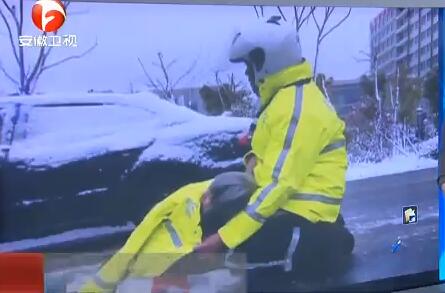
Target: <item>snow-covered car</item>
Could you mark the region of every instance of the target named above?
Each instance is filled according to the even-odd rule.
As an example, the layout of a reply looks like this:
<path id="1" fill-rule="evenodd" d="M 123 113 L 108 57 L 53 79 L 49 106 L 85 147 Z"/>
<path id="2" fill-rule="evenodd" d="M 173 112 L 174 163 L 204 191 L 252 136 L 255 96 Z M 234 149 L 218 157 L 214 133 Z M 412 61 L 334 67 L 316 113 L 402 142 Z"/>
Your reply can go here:
<path id="1" fill-rule="evenodd" d="M 2 208 L 1 212 L 5 219 L 0 236 L 0 242 L 16 240 L 33 237 L 40 237 L 73 229 L 103 226 L 123 225 L 129 221 L 138 221 L 154 203 L 180 185 L 208 178 L 221 171 L 240 168 L 243 151 L 236 143 L 236 138 L 250 127 L 251 120 L 246 118 L 222 117 L 209 117 L 161 99 L 150 93 L 132 94 L 60 94 L 8 97 L 0 98 L 1 132 Z"/>

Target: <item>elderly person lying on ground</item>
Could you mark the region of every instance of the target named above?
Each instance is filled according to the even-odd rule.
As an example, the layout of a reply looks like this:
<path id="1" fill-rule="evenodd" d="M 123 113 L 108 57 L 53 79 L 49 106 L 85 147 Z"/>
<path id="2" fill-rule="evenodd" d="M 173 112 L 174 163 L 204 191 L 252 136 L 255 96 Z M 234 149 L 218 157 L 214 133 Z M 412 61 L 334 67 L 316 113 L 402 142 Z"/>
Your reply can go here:
<path id="1" fill-rule="evenodd" d="M 232 217 L 246 206 L 250 195 L 255 191 L 256 187 L 255 181 L 250 174 L 251 169 L 246 162 L 247 173 L 229 172 L 218 175 L 212 180 L 190 184 L 179 189 L 155 206 L 135 229 L 121 249 L 100 268 L 99 272 L 82 287 L 80 292 L 113 292 L 122 281 L 130 277 L 143 278 L 156 278 L 151 292 L 156 292 L 157 288 L 163 285 L 157 286 L 165 280 L 172 279 L 167 276 L 160 277 L 184 256 L 191 254 L 196 246 L 200 244 L 203 238 L 214 233 Z"/>

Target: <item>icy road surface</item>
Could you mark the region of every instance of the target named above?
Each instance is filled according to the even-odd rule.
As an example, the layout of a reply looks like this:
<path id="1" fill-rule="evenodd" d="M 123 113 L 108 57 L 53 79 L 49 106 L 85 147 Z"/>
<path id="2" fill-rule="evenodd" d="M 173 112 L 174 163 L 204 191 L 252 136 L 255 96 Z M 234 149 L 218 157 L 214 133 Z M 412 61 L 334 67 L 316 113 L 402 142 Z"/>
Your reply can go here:
<path id="1" fill-rule="evenodd" d="M 372 178 L 349 182 L 342 211 L 348 226 L 355 236 L 356 242 L 353 264 L 343 277 L 334 281 L 334 284 L 340 285 L 356 283 L 437 269 L 438 263 L 438 201 L 435 180 L 436 169 L 426 169 L 406 173 Z M 54 263 L 48 276 L 48 280 L 54 282 L 62 275 L 67 280 L 79 278 L 79 271 L 91 272 L 95 270 L 97 264 L 86 267 L 70 261 L 66 261 L 61 264 Z M 95 242 L 79 243 L 77 247 L 71 247 L 70 250 L 75 249 L 86 251 L 93 248 L 98 251 L 117 246 L 124 239 L 110 238 L 109 242 L 93 243 Z M 402 206 L 418 205 L 418 224 L 402 225 Z M 399 252 L 392 253 L 391 246 L 399 236 L 402 240 L 403 245 Z M 221 272 L 216 274 L 229 281 L 234 281 L 225 274 Z M 293 290 L 290 285 L 289 290 Z"/>

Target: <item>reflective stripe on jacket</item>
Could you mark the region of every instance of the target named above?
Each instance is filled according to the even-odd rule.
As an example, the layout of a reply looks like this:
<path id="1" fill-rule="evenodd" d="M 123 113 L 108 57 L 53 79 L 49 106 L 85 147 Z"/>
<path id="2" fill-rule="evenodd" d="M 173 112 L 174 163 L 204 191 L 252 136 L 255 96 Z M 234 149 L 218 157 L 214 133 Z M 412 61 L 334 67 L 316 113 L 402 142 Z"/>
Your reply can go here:
<path id="1" fill-rule="evenodd" d="M 252 140 L 252 150 L 257 157 L 257 164 L 254 170 L 255 178 L 260 187 L 251 197 L 248 207 L 219 230 L 219 234 L 227 247 L 234 248 L 254 234 L 270 216 L 280 209 L 302 216 L 312 222 L 324 221 L 333 223 L 338 215 L 345 188 L 345 178 L 347 166 L 347 158 L 344 133 L 345 126 L 343 121 L 339 119 L 335 111 L 312 80 L 312 71 L 308 62 L 294 66 L 267 78 L 260 86 L 261 102 L 264 108 L 258 120 Z"/>
<path id="2" fill-rule="evenodd" d="M 127 277 L 154 277 L 162 274 L 179 259 L 192 251 L 195 246 L 201 243 L 202 233 L 200 226 L 200 199 L 212 181 L 205 181 L 188 185 L 181 188 L 151 209 L 141 223 L 137 226 L 121 249 L 103 265 L 95 277 L 83 286 L 80 292 L 112 292 L 121 280 Z"/>

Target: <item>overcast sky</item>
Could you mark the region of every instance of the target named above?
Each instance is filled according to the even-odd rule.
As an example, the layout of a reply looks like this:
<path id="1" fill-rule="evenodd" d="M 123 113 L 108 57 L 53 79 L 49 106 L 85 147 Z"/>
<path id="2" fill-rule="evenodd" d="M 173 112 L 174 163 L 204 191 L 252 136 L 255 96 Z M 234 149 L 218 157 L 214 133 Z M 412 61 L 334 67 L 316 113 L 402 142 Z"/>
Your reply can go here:
<path id="1" fill-rule="evenodd" d="M 153 76 L 160 76 L 160 71 L 150 64 L 155 61 L 157 52 L 162 52 L 167 61 L 177 59 L 177 63 L 170 68 L 173 80 L 178 76 L 197 59 L 197 65 L 189 78 L 185 79 L 181 86 L 193 86 L 214 82 L 214 71 L 234 72 L 239 79 L 244 78 L 242 65 L 232 65 L 227 62 L 227 50 L 234 28 L 251 24 L 257 18 L 253 7 L 233 6 L 200 6 L 137 4 L 108 4 L 72 3 L 69 8 L 67 20 L 61 30 L 61 34 L 76 34 L 78 39 L 78 48 L 55 48 L 48 63 L 72 54 L 79 54 L 98 40 L 98 47 L 90 54 L 82 59 L 72 61 L 43 74 L 37 90 L 46 92 L 59 91 L 113 90 L 119 92 L 128 92 L 131 82 L 136 89 L 143 89 L 145 79 L 136 57 L 142 59 Z M 378 8 L 355 8 L 346 22 L 325 39 L 321 49 L 318 70 L 338 80 L 357 78 L 368 70 L 370 64 L 358 63 L 355 59 L 361 50 L 369 51 L 369 22 L 382 10 Z M 4 25 L 0 23 L 0 59 L 6 69 L 13 74 L 18 74 L 12 55 Z M 312 62 L 314 58 L 316 30 L 312 23 L 302 27 L 301 40 L 305 57 Z M 40 32 L 34 27 L 30 16 L 25 23 L 25 35 L 36 35 Z M 0 72 L 0 91 L 9 92 L 14 89 Z M 344 16 L 347 10 L 343 8 L 335 8 L 332 24 Z M 37 48 L 24 48 L 31 62 Z M 278 13 L 274 7 L 265 8 L 265 15 L 270 16 Z M 31 3 L 27 1 L 25 15 L 30 15 Z M 291 15 L 291 9 L 285 12 Z"/>

